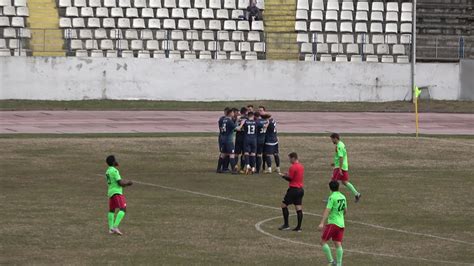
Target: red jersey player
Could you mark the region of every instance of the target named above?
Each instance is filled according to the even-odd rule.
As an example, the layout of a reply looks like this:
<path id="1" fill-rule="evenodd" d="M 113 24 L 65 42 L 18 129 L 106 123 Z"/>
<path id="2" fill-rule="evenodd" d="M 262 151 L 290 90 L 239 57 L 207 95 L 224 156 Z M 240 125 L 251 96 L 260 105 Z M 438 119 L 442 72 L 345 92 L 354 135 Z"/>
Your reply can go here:
<path id="1" fill-rule="evenodd" d="M 302 206 L 302 202 L 304 194 L 304 188 L 303 190 L 304 182 L 304 169 L 303 165 L 299 162 L 297 153 L 293 152 L 288 155 L 291 165 L 287 174 L 280 174 L 283 178 L 289 182 L 289 187 L 283 200 L 281 206 L 283 214 L 284 221 L 283 225 L 279 227 L 279 230 L 288 230 L 290 229 L 288 221 L 289 216 L 288 205 L 295 205 L 297 215 L 298 225 L 292 230 L 297 232 L 301 232 L 301 227 L 303 216 Z"/>

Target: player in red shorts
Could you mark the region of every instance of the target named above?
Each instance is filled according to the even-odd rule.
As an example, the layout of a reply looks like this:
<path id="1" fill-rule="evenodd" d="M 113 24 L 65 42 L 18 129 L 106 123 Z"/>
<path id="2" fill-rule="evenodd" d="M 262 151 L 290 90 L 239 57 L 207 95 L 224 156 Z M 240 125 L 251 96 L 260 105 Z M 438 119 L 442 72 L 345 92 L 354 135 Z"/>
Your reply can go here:
<path id="1" fill-rule="evenodd" d="M 342 244 L 345 226 L 344 221 L 344 215 L 346 214 L 347 206 L 347 202 L 345 196 L 339 192 L 339 182 L 335 181 L 330 181 L 329 186 L 331 193 L 327 205 L 323 213 L 321 221 L 319 225 L 319 230 L 323 230 L 321 237 L 321 244 L 323 252 L 326 254 L 329 264 L 327 265 L 337 266 L 342 266 L 343 251 Z M 336 261 L 334 261 L 331 251 L 331 249 L 327 243 L 331 239 L 336 247 Z M 325 225 L 326 220 L 327 220 L 327 224 Z"/>
<path id="2" fill-rule="evenodd" d="M 340 139 L 339 134 L 333 133 L 330 137 L 332 142 L 336 145 L 335 152 L 332 165 L 334 167 L 333 174 L 331 180 L 340 181 L 351 191 L 355 198 L 356 203 L 361 199 L 361 195 L 356 189 L 349 181 L 348 166 L 348 160 L 347 151 L 344 143 Z"/>
<path id="3" fill-rule="evenodd" d="M 123 235 L 122 234 L 118 227 L 122 219 L 124 218 L 126 210 L 126 200 L 123 194 L 123 187 L 130 186 L 132 185 L 132 181 L 128 181 L 121 178 L 119 171 L 117 168 L 118 166 L 115 156 L 111 155 L 106 158 L 106 162 L 108 166 L 106 173 L 106 177 L 108 186 L 109 208 L 108 218 L 109 232 L 111 234 Z M 115 218 L 115 211 L 118 209 L 117 214 Z"/>

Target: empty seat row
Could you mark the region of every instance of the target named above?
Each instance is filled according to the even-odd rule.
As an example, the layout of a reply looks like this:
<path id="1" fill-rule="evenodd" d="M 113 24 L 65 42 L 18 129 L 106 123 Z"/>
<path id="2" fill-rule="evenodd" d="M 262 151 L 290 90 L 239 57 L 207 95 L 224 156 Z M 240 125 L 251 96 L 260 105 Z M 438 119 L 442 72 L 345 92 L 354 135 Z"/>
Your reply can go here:
<path id="1" fill-rule="evenodd" d="M 360 43 L 385 44 L 411 44 L 411 34 L 400 34 L 402 35 L 394 34 L 360 34 L 356 35 L 350 34 L 341 34 L 340 36 L 337 34 L 328 34 L 318 33 L 309 34 L 305 32 L 303 33 L 297 33 L 297 42 L 299 43 L 303 42 L 322 43 L 343 43 L 347 44 L 356 43 L 362 44 Z"/>
<path id="2" fill-rule="evenodd" d="M 399 12 L 400 10 L 398 1 L 387 2 L 386 4 L 381 1 L 373 1 L 371 6 L 368 1 L 358 1 L 355 8 L 353 1 L 345 1 L 341 4 L 337 1 L 327 1 L 326 6 L 323 0 L 313 0 L 311 6 L 311 10 L 333 10 L 362 11 L 378 11 L 385 12 L 383 11 L 395 12 Z M 308 0 L 297 0 L 297 9 L 306 10 L 310 10 L 310 5 Z M 401 11 L 412 11 L 412 3 L 401 3 Z"/>
<path id="3" fill-rule="evenodd" d="M 306 54 L 304 58 L 305 61 L 309 61 L 332 62 L 371 62 L 376 63 L 380 62 L 385 63 L 409 63 L 409 56 L 398 56 L 394 58 L 393 56 L 385 55 L 381 57 L 374 55 L 367 55 L 364 61 L 362 55 L 353 55 L 349 56 L 343 55 L 338 55 L 334 57 L 332 55 L 324 54 L 319 56 L 308 54 Z"/>
<path id="4" fill-rule="evenodd" d="M 13 16 L 28 17 L 29 15 L 29 11 L 28 7 L 24 6 L 15 7 L 13 6 L 5 6 L 7 7 L 0 8 L 0 16 Z"/>
<path id="5" fill-rule="evenodd" d="M 370 27 L 369 29 L 367 23 L 363 22 L 359 22 L 355 23 L 355 25 L 351 22 L 325 22 L 323 27 L 323 22 L 319 21 L 311 21 L 308 28 L 308 23 L 305 21 L 295 21 L 295 31 L 300 32 L 304 32 L 308 31 L 313 32 L 330 32 L 353 33 L 351 32 L 360 33 L 401 33 L 412 33 L 412 23 L 402 23 L 399 28 L 398 23 L 386 23 L 384 28 L 383 23 L 377 22 L 370 23 Z"/>
<path id="6" fill-rule="evenodd" d="M 154 31 L 146 29 L 141 31 L 130 29 L 123 31 L 119 29 L 116 29 L 108 31 L 105 29 L 97 29 L 93 30 L 87 29 L 76 30 L 72 29 L 66 29 L 63 36 L 67 39 L 131 39 L 154 40 L 152 39 L 161 40 L 202 40 L 211 41 L 218 40 L 223 41 L 228 40 L 239 41 L 260 42 L 261 38 L 260 33 L 255 31 L 250 31 L 246 33 L 242 31 L 216 31 L 218 32 L 210 31 L 205 31 L 199 32 L 195 30 L 186 30 L 188 31 L 174 30 L 170 31 L 160 30 Z"/>
<path id="7" fill-rule="evenodd" d="M 25 27 L 25 18 L 23 17 L 12 17 L 0 16 L 0 27 Z"/>
<path id="8" fill-rule="evenodd" d="M 119 7 L 115 8 L 98 8 L 94 9 L 90 7 L 84 7 L 79 9 L 75 7 L 68 7 L 65 11 L 65 17 L 92 17 L 105 18 L 110 17 L 119 18 L 123 17 L 134 18 L 174 18 L 181 19 L 179 18 L 197 19 L 201 18 L 206 19 L 230 19 L 228 18 L 239 19 L 244 16 L 244 11 L 237 9 L 232 10 L 224 9 L 212 10 L 214 9 L 189 9 L 185 10 L 181 8 L 175 8 L 171 9 L 161 8 L 155 10 L 151 8 L 144 8 L 140 10 L 136 8 L 128 8 L 124 9 Z"/>
<path id="9" fill-rule="evenodd" d="M 7 49 L 5 48 L 14 49 L 25 48 L 26 46 L 25 42 L 20 39 L 0 39 L 0 49 Z"/>
<path id="10" fill-rule="evenodd" d="M 29 29 L 25 28 L 2 28 L 4 29 L 0 29 L 0 37 L 3 38 L 31 38 L 31 32 Z"/>
<path id="11" fill-rule="evenodd" d="M 131 7 L 140 8 L 148 8 L 146 7 L 155 8 L 177 8 L 175 7 L 184 8 L 192 8 L 203 9 L 207 8 L 216 9 L 246 9 L 249 4 L 249 0 L 223 0 L 225 1 L 217 0 L 194 0 L 191 5 L 191 0 L 163 0 L 165 1 L 157 0 L 133 0 L 135 1 L 127 0 L 87 0 L 59 0 L 59 7 L 111 7 L 120 7 L 127 8 Z M 264 9 L 264 0 L 257 0 L 257 6 L 260 9 Z"/>
<path id="12" fill-rule="evenodd" d="M 27 6 L 27 0 L 0 0 L 0 7 L 16 6 L 17 7 Z"/>
<path id="13" fill-rule="evenodd" d="M 243 53 L 239 52 L 221 52 L 199 51 L 201 52 L 187 51 L 183 52 L 177 51 L 170 51 L 167 53 L 163 51 L 154 51 L 152 52 L 143 50 L 139 51 L 134 51 L 126 50 L 122 51 L 112 50 L 108 50 L 104 52 L 103 50 L 94 50 L 90 51 L 84 50 L 78 50 L 75 52 L 75 56 L 80 57 L 94 57 L 98 58 L 103 57 L 112 58 L 120 57 L 125 58 L 133 58 L 133 57 L 145 59 L 151 58 L 160 59 L 204 59 L 208 60 L 215 59 L 223 60 L 227 59 L 236 60 L 257 60 L 257 53 L 253 52 L 247 52 Z"/>
<path id="14" fill-rule="evenodd" d="M 27 54 L 31 51 L 24 49 L 0 49 L 0 57 L 17 56 L 27 56 Z"/>
<path id="15" fill-rule="evenodd" d="M 191 25 L 191 21 L 187 19 L 179 19 L 177 25 L 175 19 L 164 19 L 162 23 L 159 19 L 150 19 L 146 20 L 141 18 L 130 19 L 126 18 L 119 18 L 116 23 L 115 18 L 105 18 L 101 19 L 97 18 L 89 18 L 86 20 L 83 18 L 65 18 L 61 18 L 59 23 L 61 28 L 107 28 L 109 29 L 117 27 L 123 29 L 132 28 L 139 29 L 143 29 L 147 28 L 152 29 L 177 29 L 190 30 L 188 29 L 203 30 L 207 29 L 210 30 L 230 30 L 251 31 L 249 30 L 258 31 L 264 31 L 263 21 L 253 21 L 251 27 L 248 21 L 244 20 L 239 21 L 231 20 L 227 20 L 222 23 L 220 20 L 210 20 L 206 22 L 205 20 L 196 20 L 192 21 L 192 28 Z"/>
<path id="16" fill-rule="evenodd" d="M 195 41 L 191 42 L 182 40 L 175 42 L 168 40 L 161 41 L 153 40 L 149 40 L 145 42 L 141 40 L 132 40 L 129 42 L 125 40 L 119 40 L 115 41 L 108 39 L 98 41 L 96 40 L 87 40 L 84 42 L 80 40 L 70 40 L 69 46 L 70 50 L 80 50 L 84 49 L 89 50 L 95 50 L 99 49 L 104 50 L 111 50 L 115 49 L 120 50 L 142 50 L 144 49 L 153 51 L 154 50 L 172 50 L 187 51 L 191 50 L 196 51 L 202 51 L 206 50 L 213 51 L 241 51 L 248 52 L 246 51 L 265 52 L 265 47 L 264 43 L 237 42 L 227 41 L 223 42 L 213 41 L 204 42 L 205 41 Z"/>
<path id="17" fill-rule="evenodd" d="M 331 21 L 354 21 L 353 11 L 344 11 L 340 12 L 332 10 L 324 12 L 321 10 L 314 10 L 310 11 L 306 10 L 297 10 L 296 15 L 296 20 L 315 20 L 324 21 L 322 20 Z M 382 21 L 391 22 L 412 22 L 412 12 L 403 12 L 400 14 L 396 12 L 388 12 L 384 13 L 379 11 L 375 11 L 370 13 L 366 11 L 357 11 L 355 14 L 355 21 L 373 21 L 384 22 Z"/>
<path id="18" fill-rule="evenodd" d="M 380 44 L 376 46 L 369 44 L 365 44 L 361 45 L 357 44 L 346 44 L 348 45 L 341 44 L 311 43 L 302 43 L 299 51 L 303 54 L 307 53 L 322 54 L 326 54 L 330 53 L 335 54 L 367 54 L 390 55 L 388 54 L 397 55 L 406 55 L 406 49 L 404 45 L 395 45 L 391 46 L 387 44 Z"/>

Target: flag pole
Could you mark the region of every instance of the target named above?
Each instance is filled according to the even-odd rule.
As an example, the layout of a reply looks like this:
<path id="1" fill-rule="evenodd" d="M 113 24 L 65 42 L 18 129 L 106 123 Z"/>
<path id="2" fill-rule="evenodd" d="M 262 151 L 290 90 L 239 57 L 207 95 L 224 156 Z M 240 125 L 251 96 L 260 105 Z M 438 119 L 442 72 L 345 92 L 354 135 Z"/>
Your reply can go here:
<path id="1" fill-rule="evenodd" d="M 420 93 L 420 91 L 416 86 L 416 50 L 416 23 L 417 15 L 416 13 L 417 9 L 416 4 L 417 6 L 417 0 L 412 0 L 412 48 L 411 61 L 412 59 L 411 66 L 411 79 L 412 99 L 414 103 L 415 107 L 416 132 L 416 136 L 418 139 L 419 131 L 419 124 L 418 103 L 418 97 Z"/>
<path id="2" fill-rule="evenodd" d="M 418 96 L 415 96 L 415 112 L 416 128 L 416 138 L 418 138 L 419 132 L 419 121 L 418 104 Z"/>

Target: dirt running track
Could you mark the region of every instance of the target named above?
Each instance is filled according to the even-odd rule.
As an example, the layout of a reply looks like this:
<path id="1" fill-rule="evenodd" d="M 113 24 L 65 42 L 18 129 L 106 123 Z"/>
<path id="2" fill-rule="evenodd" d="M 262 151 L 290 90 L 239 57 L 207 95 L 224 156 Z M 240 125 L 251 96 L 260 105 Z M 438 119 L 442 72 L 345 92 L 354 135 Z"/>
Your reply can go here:
<path id="1" fill-rule="evenodd" d="M 165 132 L 217 132 L 217 121 L 222 112 L 165 111 L 1 111 L 0 116 L 0 133 L 134 133 Z M 277 112 L 272 115 L 277 119 L 279 132 L 298 133 L 322 133 L 329 132 L 352 133 L 415 133 L 414 114 L 406 113 L 339 113 L 305 112 Z M 420 115 L 420 134 L 463 134 L 474 135 L 474 114 L 452 114 L 426 113 Z"/>

